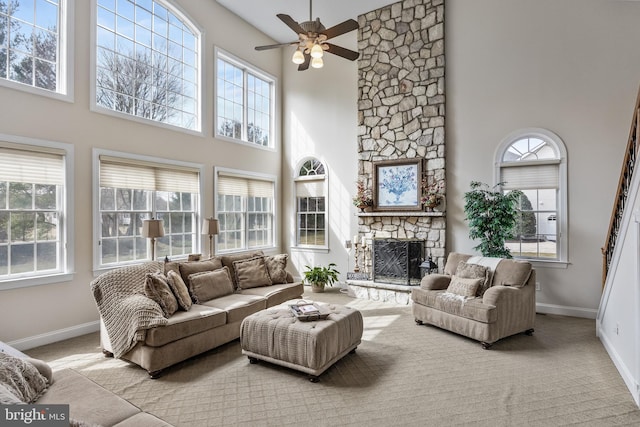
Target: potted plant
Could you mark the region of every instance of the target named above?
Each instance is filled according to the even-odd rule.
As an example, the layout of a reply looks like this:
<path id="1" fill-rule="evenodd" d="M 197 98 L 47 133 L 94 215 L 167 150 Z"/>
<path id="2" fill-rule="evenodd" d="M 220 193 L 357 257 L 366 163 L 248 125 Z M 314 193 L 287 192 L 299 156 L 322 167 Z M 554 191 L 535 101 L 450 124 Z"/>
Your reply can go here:
<path id="1" fill-rule="evenodd" d="M 371 190 L 365 188 L 364 183 L 361 179 L 357 183 L 357 190 L 356 195 L 353 199 L 353 204 L 361 210 L 363 213 L 365 209 L 373 204 L 373 200 L 371 194 Z"/>
<path id="2" fill-rule="evenodd" d="M 304 281 L 312 286 L 312 292 L 324 292 L 325 285 L 332 286 L 332 284 L 338 281 L 338 277 L 339 271 L 335 270 L 336 264 L 331 263 L 326 266 L 321 266 L 323 267 L 315 266 L 316 267 L 305 266 L 306 270 L 304 273 Z"/>
<path id="3" fill-rule="evenodd" d="M 469 236 L 473 239 L 479 239 L 481 243 L 473 248 L 480 251 L 483 256 L 490 257 L 512 258 L 510 251 L 505 245 L 506 240 L 512 238 L 513 231 L 517 223 L 519 214 L 517 207 L 523 193 L 517 189 L 506 193 L 496 189 L 502 182 L 491 188 L 487 184 L 475 181 L 471 181 L 471 190 L 464 194 L 465 206 L 464 204 L 465 218 L 469 223 L 470 231 Z"/>

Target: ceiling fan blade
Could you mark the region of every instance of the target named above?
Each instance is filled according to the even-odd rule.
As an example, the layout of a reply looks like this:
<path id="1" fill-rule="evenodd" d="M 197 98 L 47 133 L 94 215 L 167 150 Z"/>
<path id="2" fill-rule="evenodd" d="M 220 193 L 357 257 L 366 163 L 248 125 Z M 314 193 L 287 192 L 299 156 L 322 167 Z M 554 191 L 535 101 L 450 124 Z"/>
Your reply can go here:
<path id="1" fill-rule="evenodd" d="M 321 33 L 327 36 L 327 40 L 349 32 L 355 30 L 359 28 L 357 21 L 353 20 L 354 19 L 349 19 L 326 30 Z"/>
<path id="2" fill-rule="evenodd" d="M 304 62 L 298 66 L 298 71 L 304 71 L 308 69 L 310 64 L 311 58 L 310 54 L 306 53 L 304 54 L 305 60 L 305 62 Z"/>
<path id="3" fill-rule="evenodd" d="M 353 61 L 359 58 L 359 53 L 339 46 L 329 43 L 325 43 L 328 47 L 327 52 L 334 54 Z"/>
<path id="4" fill-rule="evenodd" d="M 276 16 L 283 22 L 288 26 L 297 34 L 306 34 L 307 32 L 294 20 L 289 15 L 283 14 L 277 14 Z"/>
<path id="5" fill-rule="evenodd" d="M 294 42 L 287 43 L 283 43 L 270 45 L 258 46 L 255 47 L 255 50 L 260 51 L 270 49 L 283 47 L 288 46 L 296 45 L 300 42 L 296 41 L 292 41 Z"/>

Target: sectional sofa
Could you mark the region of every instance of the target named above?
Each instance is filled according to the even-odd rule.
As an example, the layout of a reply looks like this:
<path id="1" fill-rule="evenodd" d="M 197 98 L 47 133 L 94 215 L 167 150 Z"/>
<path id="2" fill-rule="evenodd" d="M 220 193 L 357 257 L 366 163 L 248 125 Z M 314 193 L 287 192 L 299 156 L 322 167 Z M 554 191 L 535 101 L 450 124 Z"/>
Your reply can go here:
<path id="1" fill-rule="evenodd" d="M 301 282 L 294 283 L 291 274 L 286 271 L 287 255 L 266 256 L 260 251 L 236 255 L 216 257 L 204 260 L 177 262 L 147 262 L 140 265 L 123 267 L 102 274 L 90 284 L 101 318 L 101 343 L 104 353 L 130 361 L 147 370 L 152 378 L 157 378 L 164 369 L 189 358 L 239 338 L 241 321 L 249 315 L 291 299 L 300 298 L 304 290 Z"/>

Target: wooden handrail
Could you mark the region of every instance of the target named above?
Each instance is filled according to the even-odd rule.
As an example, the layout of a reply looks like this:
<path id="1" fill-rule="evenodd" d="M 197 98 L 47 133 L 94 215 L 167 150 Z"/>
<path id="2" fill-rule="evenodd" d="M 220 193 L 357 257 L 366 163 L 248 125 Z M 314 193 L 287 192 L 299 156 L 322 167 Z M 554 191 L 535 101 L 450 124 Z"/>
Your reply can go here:
<path id="1" fill-rule="evenodd" d="M 638 135 L 640 124 L 640 89 L 639 89 L 634 110 L 628 142 L 626 148 L 617 190 L 615 198 L 608 231 L 604 246 L 601 250 L 603 255 L 603 265 L 602 286 L 605 286 L 606 280 L 611 264 L 613 253 L 620 229 L 622 221 L 623 214 L 629 194 L 630 186 L 640 149 Z"/>

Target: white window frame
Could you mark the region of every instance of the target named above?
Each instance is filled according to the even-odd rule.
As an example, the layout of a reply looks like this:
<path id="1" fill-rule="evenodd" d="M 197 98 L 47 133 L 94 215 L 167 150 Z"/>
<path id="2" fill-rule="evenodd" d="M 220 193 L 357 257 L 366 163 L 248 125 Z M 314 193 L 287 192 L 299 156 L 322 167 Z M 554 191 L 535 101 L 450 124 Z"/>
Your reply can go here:
<path id="1" fill-rule="evenodd" d="M 225 51 L 217 46 L 214 46 L 214 94 L 213 98 L 214 110 L 214 137 L 227 141 L 269 151 L 276 151 L 278 137 L 279 131 L 276 127 L 278 113 L 276 107 L 277 103 L 278 81 L 276 77 Z M 243 70 L 243 115 L 242 138 L 238 139 L 217 133 L 219 127 L 217 110 L 218 88 L 217 80 L 218 72 L 218 59 L 223 60 Z M 248 141 L 246 136 L 247 114 L 247 73 L 250 73 L 259 78 L 270 82 L 271 89 L 270 98 L 270 127 L 269 146 L 264 146 Z"/>
<path id="2" fill-rule="evenodd" d="M 197 123 L 195 129 L 188 129 L 184 127 L 132 115 L 127 113 L 114 110 L 100 106 L 96 101 L 97 91 L 97 14 L 98 7 L 97 0 L 91 0 L 91 19 L 90 38 L 91 42 L 90 47 L 91 51 L 90 60 L 90 98 L 89 103 L 91 111 L 144 124 L 156 126 L 199 136 L 204 136 L 203 127 L 203 123 L 205 115 L 205 102 L 203 102 L 206 92 L 206 88 L 204 82 L 203 52 L 202 50 L 205 33 L 203 28 L 197 25 L 195 20 L 190 17 L 175 1 L 169 0 L 152 0 L 160 4 L 180 19 L 184 25 L 190 28 L 196 36 L 198 49 L 197 56 L 197 64 L 198 68 L 196 77 L 197 81 L 197 86 L 196 93 L 198 97 L 196 107 Z"/>
<path id="3" fill-rule="evenodd" d="M 551 131 L 541 128 L 524 128 L 512 132 L 503 139 L 495 151 L 494 176 L 494 181 L 496 185 L 500 182 L 501 168 L 507 164 L 511 167 L 516 167 L 513 162 L 503 162 L 504 155 L 510 146 L 518 140 L 529 138 L 541 139 L 551 145 L 555 150 L 558 156 L 554 161 L 558 163 L 558 177 L 559 181 L 557 207 L 557 260 L 548 260 L 537 258 L 515 258 L 525 259 L 538 267 L 565 268 L 569 265 L 568 252 L 568 193 L 567 170 L 567 151 L 564 143 L 560 137 Z M 522 162 L 521 166 L 542 165 L 549 164 L 548 160 Z"/>
<path id="4" fill-rule="evenodd" d="M 294 248 L 298 250 L 305 250 L 326 252 L 329 248 L 329 213 L 328 180 L 328 169 L 325 162 L 318 158 L 311 156 L 303 159 L 298 163 L 296 170 L 296 177 L 293 182 L 293 195 L 294 217 L 295 231 L 291 245 Z M 298 219 L 298 200 L 297 183 L 308 181 L 318 181 L 322 180 L 323 196 L 325 201 L 324 218 L 325 245 L 308 245 L 299 243 L 300 225 Z M 304 164 L 309 161 L 316 161 L 322 165 L 324 169 L 324 174 L 320 175 L 314 175 L 300 176 L 300 170 Z"/>
<path id="5" fill-rule="evenodd" d="M 4 141 L 6 147 L 12 144 L 36 151 L 41 147 L 43 152 L 50 148 L 63 151 L 64 165 L 64 185 L 61 204 L 61 216 L 59 229 L 60 237 L 60 272 L 39 274 L 30 273 L 22 277 L 17 275 L 7 280 L 0 280 L 0 291 L 11 289 L 73 281 L 74 271 L 74 240 L 71 236 L 75 236 L 74 203 L 74 146 L 71 144 L 23 137 L 11 135 L 0 134 L 0 146 Z"/>
<path id="6" fill-rule="evenodd" d="M 56 92 L 26 84 L 9 80 L 4 78 L 0 78 L 0 87 L 4 87 L 41 96 L 47 97 L 67 102 L 74 102 L 74 44 L 75 0 L 59 0 L 58 38 L 57 73 L 57 77 Z"/>
<path id="7" fill-rule="evenodd" d="M 102 236 L 100 210 L 100 156 L 118 157 L 124 160 L 148 162 L 163 165 L 167 165 L 169 169 L 173 167 L 182 167 L 199 170 L 199 190 L 197 204 L 194 210 L 196 214 L 194 219 L 195 235 L 195 248 L 201 248 L 201 236 L 202 206 L 204 183 L 204 166 L 199 164 L 154 157 L 101 149 L 93 149 L 92 156 L 92 167 L 93 173 L 92 180 L 93 196 L 92 203 L 93 225 L 93 265 L 94 275 L 116 268 L 126 265 L 132 265 L 151 260 L 137 260 L 105 265 L 102 265 L 100 244 Z M 172 257 L 172 259 L 178 259 L 187 258 L 187 255 L 180 257 Z"/>
<path id="8" fill-rule="evenodd" d="M 258 250 L 271 250 L 275 249 L 279 246 L 278 217 L 279 213 L 278 209 L 279 191 L 278 180 L 277 176 L 222 167 L 214 167 L 214 215 L 218 219 L 218 183 L 220 174 L 224 175 L 233 176 L 246 179 L 254 179 L 273 183 L 273 209 L 272 216 L 273 220 L 272 227 L 272 246 L 265 246 L 248 248 L 248 238 L 247 215 L 248 211 L 246 206 L 244 207 L 245 219 L 243 226 L 244 236 L 243 247 L 239 249 L 220 251 L 218 248 L 218 238 L 216 235 L 216 243 L 215 254 L 227 254 L 247 252 Z"/>

